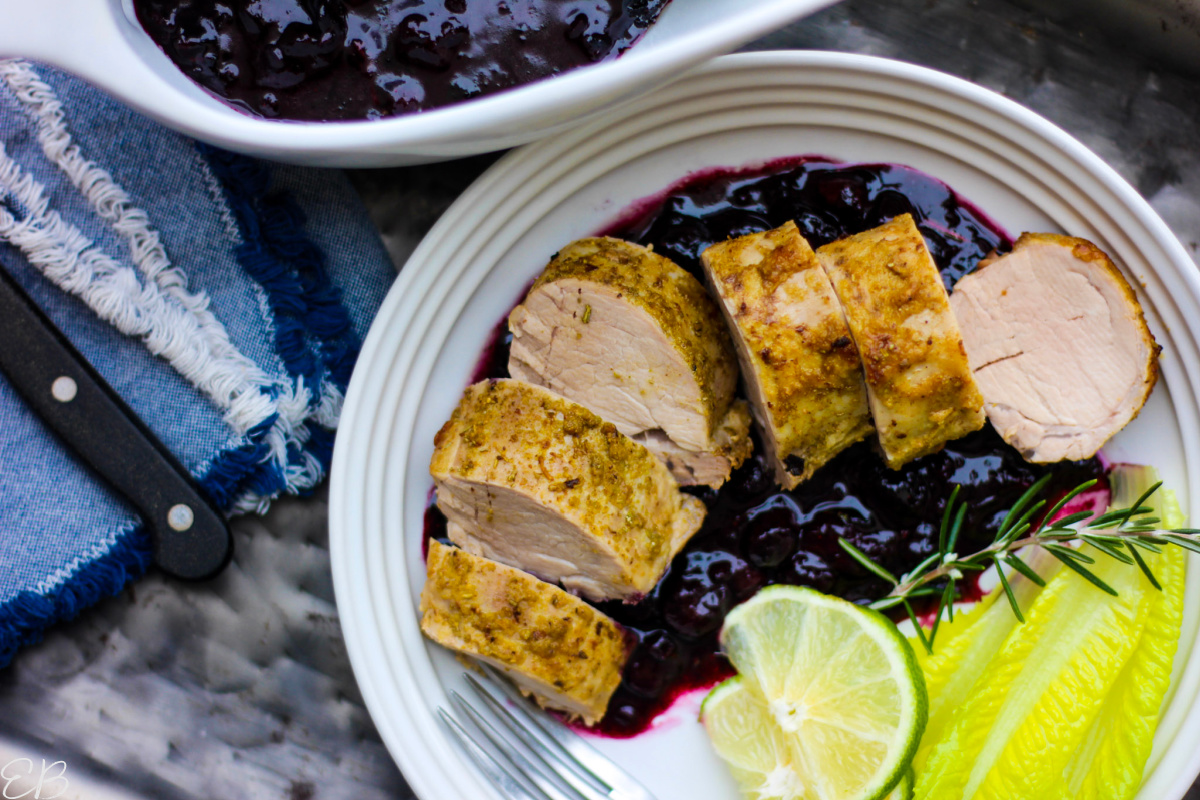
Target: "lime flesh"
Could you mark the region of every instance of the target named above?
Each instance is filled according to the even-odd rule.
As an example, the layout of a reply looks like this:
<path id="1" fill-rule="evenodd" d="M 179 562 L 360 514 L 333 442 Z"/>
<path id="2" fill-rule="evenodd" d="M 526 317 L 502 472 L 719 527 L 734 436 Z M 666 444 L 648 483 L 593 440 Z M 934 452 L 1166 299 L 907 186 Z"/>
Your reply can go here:
<path id="1" fill-rule="evenodd" d="M 890 621 L 878 614 L 807 588 L 770 586 L 728 615 L 721 637 L 724 650 L 740 675 L 716 687 L 706 700 L 700 714 L 715 746 L 749 800 L 883 800 L 902 782 L 925 725 L 927 703 L 923 679 L 910 646 Z"/>

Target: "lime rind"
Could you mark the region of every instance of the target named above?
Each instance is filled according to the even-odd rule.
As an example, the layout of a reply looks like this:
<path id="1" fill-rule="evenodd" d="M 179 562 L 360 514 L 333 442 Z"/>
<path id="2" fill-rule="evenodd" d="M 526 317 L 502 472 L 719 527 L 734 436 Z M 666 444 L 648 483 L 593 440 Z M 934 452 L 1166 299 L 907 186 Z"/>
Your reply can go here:
<path id="1" fill-rule="evenodd" d="M 741 676 L 736 675 L 719 683 L 708 692 L 701 704 L 700 715 L 702 719 L 709 710 L 719 705 L 726 696 L 740 690 L 743 680 Z"/>
<path id="2" fill-rule="evenodd" d="M 885 800 L 912 800 L 915 781 L 914 772 L 910 766 L 905 772 L 900 781 Z"/>
<path id="3" fill-rule="evenodd" d="M 701 710 L 719 753 L 726 757 L 740 785 L 760 788 L 745 791 L 748 798 L 787 797 L 833 800 L 882 800 L 901 782 L 918 745 L 927 715 L 927 698 L 922 675 L 911 646 L 890 621 L 874 611 L 802 587 L 770 586 L 729 614 L 722 632 L 721 643 L 740 676 L 716 688 Z M 753 752 L 734 753 L 752 725 L 765 727 Z M 780 765 L 787 765 L 793 775 L 790 779 Z M 726 735 L 730 729 L 740 730 L 735 738 Z"/>

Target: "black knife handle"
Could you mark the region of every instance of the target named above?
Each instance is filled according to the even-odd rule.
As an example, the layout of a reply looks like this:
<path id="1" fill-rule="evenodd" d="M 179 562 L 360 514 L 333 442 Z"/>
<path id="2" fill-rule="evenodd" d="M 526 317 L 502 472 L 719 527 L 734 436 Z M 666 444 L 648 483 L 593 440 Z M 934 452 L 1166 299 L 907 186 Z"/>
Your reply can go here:
<path id="1" fill-rule="evenodd" d="M 188 473 L 4 269 L 0 267 L 0 369 L 29 406 L 85 463 L 138 510 L 150 534 L 155 562 L 166 574 L 185 579 L 209 578 L 221 570 L 231 557 L 232 541 L 224 519 L 201 494 Z"/>

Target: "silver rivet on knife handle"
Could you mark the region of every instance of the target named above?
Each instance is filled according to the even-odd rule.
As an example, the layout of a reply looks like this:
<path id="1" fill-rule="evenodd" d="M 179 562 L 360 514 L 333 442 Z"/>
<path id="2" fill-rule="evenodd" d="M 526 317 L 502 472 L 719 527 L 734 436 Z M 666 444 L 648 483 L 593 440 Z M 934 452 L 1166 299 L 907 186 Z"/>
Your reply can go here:
<path id="1" fill-rule="evenodd" d="M 194 514 L 191 508 L 185 504 L 176 504 L 170 508 L 167 518 L 169 524 L 172 529 L 182 532 L 191 528 L 194 522 Z"/>
<path id="2" fill-rule="evenodd" d="M 76 382 L 70 376 L 60 376 L 54 380 L 51 386 L 51 393 L 55 400 L 64 403 L 70 402 L 76 397 L 78 389 Z"/>
<path id="3" fill-rule="evenodd" d="M 27 295 L 0 264 L 0 371 L 33 411 L 85 463 L 139 511 L 152 543 L 154 562 L 169 575 L 191 579 L 211 577 L 227 563 L 233 545 L 222 513 L 210 503 L 187 471 Z"/>

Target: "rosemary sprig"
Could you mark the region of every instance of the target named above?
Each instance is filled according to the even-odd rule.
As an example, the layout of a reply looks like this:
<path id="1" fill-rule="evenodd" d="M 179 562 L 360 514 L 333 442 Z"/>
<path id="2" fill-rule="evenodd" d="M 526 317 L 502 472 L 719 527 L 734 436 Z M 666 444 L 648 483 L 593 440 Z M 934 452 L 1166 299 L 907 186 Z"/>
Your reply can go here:
<path id="1" fill-rule="evenodd" d="M 1154 588 L 1161 590 L 1161 585 L 1140 552 L 1160 553 L 1164 545 L 1176 545 L 1200 554 L 1200 529 L 1178 529 L 1163 531 L 1153 527 L 1161 522 L 1151 507 L 1144 505 L 1162 485 L 1156 482 L 1129 508 L 1112 510 L 1099 515 L 1081 511 L 1053 519 L 1072 499 L 1096 485 L 1095 479 L 1078 485 L 1039 517 L 1047 502 L 1037 497 L 1045 490 L 1051 476 L 1045 475 L 1027 489 L 1008 512 L 990 546 L 964 557 L 955 551 L 967 510 L 967 502 L 959 500 L 960 486 L 955 486 L 942 516 L 938 538 L 938 550 L 899 579 L 841 536 L 838 544 L 859 564 L 894 587 L 886 596 L 870 605 L 878 610 L 902 606 L 908 614 L 925 649 L 931 653 L 943 613 L 951 620 L 957 586 L 965 571 L 979 571 L 995 565 L 1004 595 L 1020 623 L 1025 621 L 1005 567 L 1044 587 L 1046 581 L 1016 553 L 1023 548 L 1035 544 L 1101 590 L 1114 596 L 1118 593 L 1087 567 L 1096 563 L 1096 558 L 1068 544 L 1073 541 L 1089 544 L 1097 553 L 1140 569 Z M 910 600 L 938 595 L 939 599 L 933 625 L 927 633 L 920 624 Z"/>

